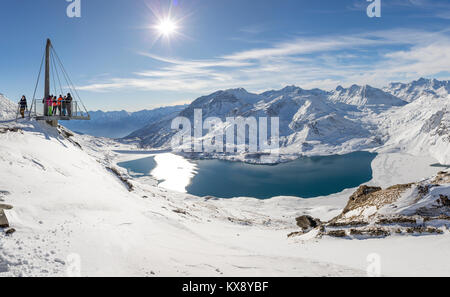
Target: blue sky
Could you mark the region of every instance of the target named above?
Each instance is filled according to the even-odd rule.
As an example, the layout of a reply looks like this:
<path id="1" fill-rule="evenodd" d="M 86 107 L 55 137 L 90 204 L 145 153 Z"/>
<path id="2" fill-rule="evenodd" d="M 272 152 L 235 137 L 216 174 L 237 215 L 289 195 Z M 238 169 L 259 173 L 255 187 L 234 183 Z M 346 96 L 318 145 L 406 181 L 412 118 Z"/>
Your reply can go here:
<path id="1" fill-rule="evenodd" d="M 381 0 L 382 18 L 368 18 L 366 8 L 370 3 L 365 0 L 176 0 L 81 0 L 82 18 L 68 18 L 65 11 L 69 3 L 64 0 L 2 0 L 0 4 L 0 91 L 13 100 L 18 100 L 21 94 L 32 95 L 46 39 L 50 37 L 65 66 L 89 109 L 116 110 L 126 109 L 130 111 L 189 102 L 199 96 L 221 89 L 243 87 L 253 92 L 275 89 L 294 84 L 304 88 L 332 89 L 339 85 L 347 86 L 354 83 L 382 86 L 391 81 L 408 81 L 422 77 L 445 79 L 450 78 L 450 2 L 446 0 Z M 177 24 L 177 33 L 167 38 L 159 38 L 153 26 L 169 15 Z"/>

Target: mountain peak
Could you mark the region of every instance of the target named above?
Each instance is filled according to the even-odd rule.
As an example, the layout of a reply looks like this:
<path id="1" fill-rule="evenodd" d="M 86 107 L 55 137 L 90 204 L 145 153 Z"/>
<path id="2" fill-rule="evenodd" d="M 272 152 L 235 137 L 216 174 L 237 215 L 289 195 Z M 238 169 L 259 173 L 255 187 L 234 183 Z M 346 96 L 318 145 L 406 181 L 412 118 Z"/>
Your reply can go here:
<path id="1" fill-rule="evenodd" d="M 388 87 L 384 88 L 385 91 L 395 96 L 403 98 L 407 101 L 410 102 L 417 100 L 418 98 L 430 96 L 439 97 L 445 97 L 449 95 L 450 89 L 450 85 L 449 81 L 442 81 L 435 79 L 428 79 L 423 77 L 419 79 L 408 83 L 391 83 Z"/>
<path id="2" fill-rule="evenodd" d="M 244 88 L 229 88 L 231 89 L 226 89 L 225 92 L 234 93 L 250 93 Z"/>
<path id="3" fill-rule="evenodd" d="M 246 89 L 242 88 L 236 88 L 234 89 L 229 89 L 224 91 L 224 93 L 234 96 L 236 99 L 249 103 L 255 103 L 263 99 L 258 95 L 253 93 L 248 92 Z"/>
<path id="4" fill-rule="evenodd" d="M 354 84 L 346 89 L 340 86 L 336 88 L 336 91 L 332 92 L 330 99 L 335 102 L 341 102 L 346 104 L 360 107 L 375 106 L 401 106 L 406 104 L 406 102 L 380 89 L 371 86 L 366 84 L 361 86 Z"/>
<path id="5" fill-rule="evenodd" d="M 298 90 L 302 90 L 303 89 L 294 85 L 290 85 L 285 87 L 281 90 L 284 91 L 290 92 Z"/>

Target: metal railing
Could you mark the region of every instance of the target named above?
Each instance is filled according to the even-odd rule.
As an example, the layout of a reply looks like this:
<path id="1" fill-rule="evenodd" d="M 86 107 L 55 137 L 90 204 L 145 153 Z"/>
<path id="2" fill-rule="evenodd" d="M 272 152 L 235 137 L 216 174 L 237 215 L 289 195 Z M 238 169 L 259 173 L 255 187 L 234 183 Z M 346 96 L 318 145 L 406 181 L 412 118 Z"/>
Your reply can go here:
<path id="1" fill-rule="evenodd" d="M 41 99 L 35 99 L 33 102 L 29 112 L 29 117 L 34 118 L 41 119 L 39 118 L 50 119 L 69 120 L 71 119 L 86 120 L 90 119 L 89 113 L 80 105 L 78 101 L 72 101 L 69 103 L 65 102 L 60 105 L 54 106 L 52 104 L 51 108 Z"/>

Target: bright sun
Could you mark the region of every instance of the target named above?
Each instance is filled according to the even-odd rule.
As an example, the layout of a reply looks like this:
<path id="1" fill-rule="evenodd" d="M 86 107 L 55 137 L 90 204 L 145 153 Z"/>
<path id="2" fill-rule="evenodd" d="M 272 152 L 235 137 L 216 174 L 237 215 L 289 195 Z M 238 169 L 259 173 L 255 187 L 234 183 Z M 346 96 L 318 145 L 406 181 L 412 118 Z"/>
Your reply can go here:
<path id="1" fill-rule="evenodd" d="M 156 27 L 156 28 L 159 32 L 162 35 L 168 37 L 177 31 L 177 27 L 176 23 L 169 19 L 164 19 L 166 20 L 162 20 Z"/>

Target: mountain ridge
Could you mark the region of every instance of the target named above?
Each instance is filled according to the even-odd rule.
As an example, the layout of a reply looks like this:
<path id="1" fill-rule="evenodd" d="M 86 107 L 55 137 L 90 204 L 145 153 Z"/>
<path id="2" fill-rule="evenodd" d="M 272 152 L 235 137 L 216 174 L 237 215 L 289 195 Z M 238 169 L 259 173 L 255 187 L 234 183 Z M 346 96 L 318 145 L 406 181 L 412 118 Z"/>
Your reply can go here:
<path id="1" fill-rule="evenodd" d="M 420 153 L 432 151 L 434 156 L 441 162 L 450 162 L 450 153 L 446 145 L 450 148 L 450 136 L 448 136 L 447 121 L 443 121 L 439 131 L 426 132 L 420 129 L 435 114 L 442 110 L 446 114 L 450 108 L 444 108 L 449 102 L 448 81 L 420 79 L 400 86 L 393 83 L 385 88 L 377 88 L 367 85 L 353 85 L 347 88 L 339 86 L 334 91 L 326 91 L 318 89 L 306 90 L 296 86 L 288 86 L 279 90 L 272 90 L 257 94 L 249 93 L 243 88 L 218 91 L 198 98 L 176 116 L 188 117 L 192 122 L 195 109 L 202 109 L 204 117 L 217 117 L 224 121 L 229 117 L 280 117 L 280 145 L 282 154 L 329 154 L 342 153 L 360 150 L 374 150 L 385 144 L 402 149 L 402 143 L 409 145 L 408 150 L 418 151 L 414 144 L 423 149 Z M 175 131 L 170 129 L 171 121 L 170 117 L 146 126 L 132 133 L 123 139 L 138 141 L 141 147 L 154 148 L 169 148 Z M 213 135 L 205 134 L 204 140 L 212 139 Z M 422 143 L 417 143 L 416 139 L 423 139 Z M 216 153 L 215 157 L 223 157 Z M 409 131 L 415 131 L 415 136 Z M 400 98 L 394 94 L 401 94 Z"/>

